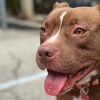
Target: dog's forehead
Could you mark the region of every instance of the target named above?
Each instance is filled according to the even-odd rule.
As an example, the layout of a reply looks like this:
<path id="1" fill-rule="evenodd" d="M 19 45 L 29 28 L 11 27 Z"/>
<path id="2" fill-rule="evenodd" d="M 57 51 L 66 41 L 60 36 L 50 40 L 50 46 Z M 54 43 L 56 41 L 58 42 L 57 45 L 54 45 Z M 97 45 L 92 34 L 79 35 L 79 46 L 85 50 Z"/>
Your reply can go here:
<path id="1" fill-rule="evenodd" d="M 80 21 L 84 22 L 83 21 L 87 24 L 89 25 L 93 25 L 95 22 L 96 24 L 100 23 L 99 20 L 100 22 L 100 17 L 99 19 L 100 15 L 100 14 L 98 10 L 94 7 L 75 7 L 77 8 L 72 8 L 69 10 L 68 10 L 66 15 L 65 16 L 63 21 L 68 22 L 70 22 L 67 24 L 71 23 L 72 19 L 78 19 L 76 20 L 82 22 Z M 98 20 L 97 21 L 97 19 L 98 19 Z"/>
<path id="2" fill-rule="evenodd" d="M 97 21 L 98 16 L 100 16 L 98 12 L 95 8 L 96 7 L 78 7 L 76 8 L 62 8 L 54 10 L 49 14 L 44 22 L 45 23 L 50 23 L 48 24 L 53 23 L 57 23 L 58 24 L 60 20 L 60 16 L 61 16 L 63 12 L 67 12 L 67 13 L 64 18 L 65 20 L 62 21 L 71 21 L 71 19 L 75 18 L 81 20 L 88 20 L 86 22 L 89 20 L 91 20 L 91 23 L 93 21 Z"/>
<path id="3" fill-rule="evenodd" d="M 49 24 L 54 24 L 54 23 L 58 24 L 60 20 L 60 16 L 61 16 L 63 12 L 67 12 L 70 8 L 58 8 L 60 9 L 56 9 L 51 12 L 46 18 L 43 23 L 44 24 L 48 23 Z"/>

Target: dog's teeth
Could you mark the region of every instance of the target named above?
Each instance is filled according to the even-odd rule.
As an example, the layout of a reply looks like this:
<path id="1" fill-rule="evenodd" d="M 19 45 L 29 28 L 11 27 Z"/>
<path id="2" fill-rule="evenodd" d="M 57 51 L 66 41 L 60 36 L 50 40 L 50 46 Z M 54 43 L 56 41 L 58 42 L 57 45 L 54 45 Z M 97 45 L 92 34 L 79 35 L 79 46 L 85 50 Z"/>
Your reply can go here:
<path id="1" fill-rule="evenodd" d="M 69 74 L 69 79 L 72 75 L 73 74 Z"/>

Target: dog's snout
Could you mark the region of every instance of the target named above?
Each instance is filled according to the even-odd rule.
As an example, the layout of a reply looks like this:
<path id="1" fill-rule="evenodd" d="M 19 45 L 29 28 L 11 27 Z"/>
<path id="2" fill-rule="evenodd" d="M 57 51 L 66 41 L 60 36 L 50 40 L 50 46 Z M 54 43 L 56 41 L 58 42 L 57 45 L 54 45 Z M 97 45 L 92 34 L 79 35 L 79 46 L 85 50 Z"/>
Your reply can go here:
<path id="1" fill-rule="evenodd" d="M 36 57 L 36 61 L 40 68 L 44 70 L 45 68 L 49 69 L 53 69 L 55 67 L 51 65 L 56 65 L 55 62 L 56 64 L 58 57 L 59 59 L 59 53 L 60 55 L 59 48 L 55 45 L 51 45 L 45 44 L 47 45 L 41 45 L 38 50 L 37 53 Z"/>
<path id="2" fill-rule="evenodd" d="M 42 47 L 41 46 L 38 50 L 38 55 L 40 59 L 45 59 L 46 60 L 51 58 L 54 57 L 55 53 L 56 52 L 54 48 L 46 46 Z"/>

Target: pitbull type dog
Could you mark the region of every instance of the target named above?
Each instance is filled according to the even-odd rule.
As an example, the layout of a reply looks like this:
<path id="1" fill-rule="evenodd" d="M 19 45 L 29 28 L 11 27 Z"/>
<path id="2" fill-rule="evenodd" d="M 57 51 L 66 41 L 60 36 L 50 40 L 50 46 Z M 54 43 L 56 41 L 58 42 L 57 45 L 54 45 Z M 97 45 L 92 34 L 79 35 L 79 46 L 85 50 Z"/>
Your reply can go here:
<path id="1" fill-rule="evenodd" d="M 53 8 L 53 10 L 47 17 L 43 23 L 41 28 L 40 37 L 41 44 L 37 52 L 36 59 L 37 63 L 42 70 L 47 69 L 48 73 L 48 74 L 45 80 L 44 86 L 46 93 L 52 96 L 57 96 L 57 100 L 100 100 L 100 86 L 99 82 L 100 58 L 100 5 L 99 5 L 92 7 L 82 7 L 72 8 L 66 3 L 56 3 Z"/>

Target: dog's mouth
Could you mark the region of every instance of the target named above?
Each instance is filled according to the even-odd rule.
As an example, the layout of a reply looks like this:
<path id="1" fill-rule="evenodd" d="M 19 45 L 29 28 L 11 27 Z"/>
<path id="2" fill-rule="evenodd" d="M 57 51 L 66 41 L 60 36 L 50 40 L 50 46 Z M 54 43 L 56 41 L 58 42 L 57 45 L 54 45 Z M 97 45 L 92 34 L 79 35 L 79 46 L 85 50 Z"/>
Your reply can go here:
<path id="1" fill-rule="evenodd" d="M 48 74 L 46 78 L 44 86 L 45 88 L 46 93 L 49 95 L 56 96 L 60 94 L 61 93 L 65 92 L 69 92 L 76 84 L 78 82 L 83 78 L 89 73 L 93 70 L 93 66 L 89 67 L 86 67 L 80 70 L 73 74 L 69 74 L 71 73 L 67 74 L 61 73 L 50 70 L 48 70 Z"/>

